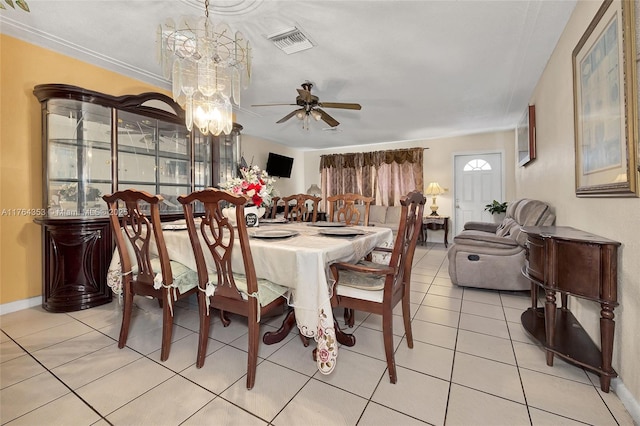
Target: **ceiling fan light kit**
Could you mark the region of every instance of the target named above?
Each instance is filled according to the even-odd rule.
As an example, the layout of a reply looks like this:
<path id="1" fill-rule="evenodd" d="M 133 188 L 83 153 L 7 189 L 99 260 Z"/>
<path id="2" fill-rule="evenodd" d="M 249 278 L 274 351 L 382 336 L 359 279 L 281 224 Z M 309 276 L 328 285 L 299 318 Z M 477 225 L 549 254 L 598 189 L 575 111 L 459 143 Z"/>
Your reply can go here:
<path id="1" fill-rule="evenodd" d="M 318 97 L 311 94 L 311 89 L 314 85 L 307 81 L 301 85 L 302 89 L 297 89 L 298 94 L 295 104 L 263 104 L 251 105 L 254 107 L 271 106 L 292 105 L 301 107 L 291 112 L 275 123 L 281 124 L 287 121 L 294 116 L 302 121 L 303 125 L 303 129 L 309 130 L 309 124 L 312 118 L 316 121 L 322 120 L 332 128 L 338 126 L 340 123 L 319 107 L 342 109 L 361 110 L 361 105 L 356 103 L 320 102 Z"/>
<path id="2" fill-rule="evenodd" d="M 209 0 L 204 0 L 205 16 L 201 18 L 190 16 L 180 18 L 177 24 L 171 18 L 158 27 L 157 42 L 159 59 L 162 65 L 165 77 L 171 78 L 173 99 L 185 110 L 185 123 L 190 132 L 194 126 L 204 134 L 210 133 L 217 136 L 221 133 L 230 134 L 233 127 L 233 118 L 232 103 L 240 106 L 240 90 L 249 86 L 251 75 L 251 47 L 249 42 L 240 31 L 234 33 L 229 26 L 223 23 L 214 26 L 209 17 Z"/>

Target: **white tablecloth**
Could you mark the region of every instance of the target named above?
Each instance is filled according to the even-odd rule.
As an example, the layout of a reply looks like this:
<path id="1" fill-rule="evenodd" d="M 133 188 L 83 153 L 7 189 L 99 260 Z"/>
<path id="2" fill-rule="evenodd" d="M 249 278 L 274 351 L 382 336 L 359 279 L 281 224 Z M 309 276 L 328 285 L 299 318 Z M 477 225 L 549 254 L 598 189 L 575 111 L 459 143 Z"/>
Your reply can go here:
<path id="1" fill-rule="evenodd" d="M 291 288 L 289 304 L 294 307 L 298 328 L 303 335 L 315 339 L 318 345 L 317 360 L 319 370 L 328 375 L 334 368 L 337 355 L 337 345 L 330 300 L 333 283 L 329 269 L 330 264 L 337 261 L 356 262 L 377 246 L 389 246 L 393 243 L 391 229 L 379 227 L 353 227 L 366 233 L 355 237 L 331 237 L 318 234 L 321 228 L 306 223 L 289 223 L 287 224 L 264 224 L 256 228 L 250 228 L 249 234 L 261 230 L 288 230 L 299 232 L 297 236 L 285 239 L 249 239 L 257 277 Z M 187 231 L 175 230 L 164 230 L 164 236 L 169 257 L 195 270 L 195 262 Z M 234 272 L 244 273 L 240 251 L 238 246 L 232 258 Z M 116 251 L 110 269 L 112 278 L 120 270 Z M 207 251 L 207 263 L 213 272 L 215 267 Z M 117 292 L 117 285 L 113 285 L 114 291 Z"/>

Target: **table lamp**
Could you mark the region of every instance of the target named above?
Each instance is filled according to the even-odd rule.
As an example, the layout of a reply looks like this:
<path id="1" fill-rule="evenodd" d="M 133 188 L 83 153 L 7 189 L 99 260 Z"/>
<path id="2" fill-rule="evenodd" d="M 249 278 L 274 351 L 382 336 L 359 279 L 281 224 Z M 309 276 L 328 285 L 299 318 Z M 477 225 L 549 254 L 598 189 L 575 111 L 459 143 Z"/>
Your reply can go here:
<path id="1" fill-rule="evenodd" d="M 322 191 L 321 190 L 318 186 L 317 184 L 312 184 L 307 190 L 307 194 L 310 195 L 317 196 L 321 195 Z"/>
<path id="2" fill-rule="evenodd" d="M 444 189 L 436 182 L 430 182 L 428 186 L 425 191 L 426 194 L 432 196 L 432 205 L 430 206 L 431 212 L 432 210 L 431 216 L 438 216 L 437 209 L 439 208 L 436 204 L 436 199 L 437 195 L 444 193 Z"/>

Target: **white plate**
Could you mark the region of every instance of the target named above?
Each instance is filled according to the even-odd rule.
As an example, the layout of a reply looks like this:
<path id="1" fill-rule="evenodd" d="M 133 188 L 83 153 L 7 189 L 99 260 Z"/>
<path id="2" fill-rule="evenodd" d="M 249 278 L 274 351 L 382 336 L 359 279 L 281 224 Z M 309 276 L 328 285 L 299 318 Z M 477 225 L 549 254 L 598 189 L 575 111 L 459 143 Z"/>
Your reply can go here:
<path id="1" fill-rule="evenodd" d="M 298 234 L 297 232 L 288 230 L 260 230 L 250 234 L 254 238 L 273 239 L 282 238 L 286 238 L 294 236 Z"/>
<path id="2" fill-rule="evenodd" d="M 276 224 L 287 223 L 287 220 L 284 218 L 278 218 L 272 219 L 262 218 L 264 219 L 259 219 L 259 223 L 270 224 Z"/>
<path id="3" fill-rule="evenodd" d="M 363 231 L 355 228 L 343 227 L 345 228 L 326 229 L 322 229 L 318 231 L 320 235 L 333 236 L 350 236 L 363 235 L 366 233 Z"/>
<path id="4" fill-rule="evenodd" d="M 344 223 L 338 222 L 320 221 L 318 221 L 314 223 L 310 223 L 309 226 L 335 228 L 345 227 L 346 226 Z"/>
<path id="5" fill-rule="evenodd" d="M 162 225 L 162 229 L 165 230 L 187 230 L 187 225 L 185 224 L 164 224 L 166 225 Z"/>

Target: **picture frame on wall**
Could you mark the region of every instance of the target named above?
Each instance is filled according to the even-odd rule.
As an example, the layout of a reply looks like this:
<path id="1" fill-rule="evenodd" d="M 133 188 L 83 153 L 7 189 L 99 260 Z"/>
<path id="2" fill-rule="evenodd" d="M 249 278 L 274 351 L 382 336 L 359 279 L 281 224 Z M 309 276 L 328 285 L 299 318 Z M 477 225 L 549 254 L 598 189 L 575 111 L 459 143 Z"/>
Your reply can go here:
<path id="1" fill-rule="evenodd" d="M 618 0 L 605 0 L 573 51 L 572 57 L 574 88 L 574 110 L 576 197 L 637 197 L 637 125 L 634 119 L 637 99 L 633 79 L 635 75 L 634 28 L 634 10 L 632 2 Z"/>
<path id="2" fill-rule="evenodd" d="M 525 166 L 536 158 L 536 148 L 535 113 L 535 105 L 530 105 L 526 108 L 522 117 L 517 126 L 516 133 L 518 164 L 520 167 Z"/>

